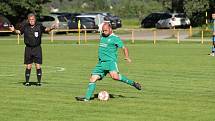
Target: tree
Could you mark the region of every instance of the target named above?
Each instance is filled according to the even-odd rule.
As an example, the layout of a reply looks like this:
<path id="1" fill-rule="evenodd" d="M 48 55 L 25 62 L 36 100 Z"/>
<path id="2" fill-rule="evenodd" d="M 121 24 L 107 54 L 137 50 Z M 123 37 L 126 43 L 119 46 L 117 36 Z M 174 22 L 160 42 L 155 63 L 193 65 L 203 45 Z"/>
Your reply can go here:
<path id="1" fill-rule="evenodd" d="M 21 21 L 25 18 L 27 14 L 33 12 L 31 13 L 40 14 L 42 10 L 42 6 L 41 5 L 46 3 L 51 1 L 49 0 L 0 0 L 0 9 L 1 13 L 10 18 L 10 20 L 14 20 L 12 21 L 10 21 L 14 24 Z"/>
<path id="2" fill-rule="evenodd" d="M 205 12 L 209 9 L 209 0 L 184 0 L 183 5 L 184 3 L 184 10 L 188 17 L 191 19 L 192 25 L 197 26 L 204 24 L 205 18 L 206 20 L 205 16 Z"/>

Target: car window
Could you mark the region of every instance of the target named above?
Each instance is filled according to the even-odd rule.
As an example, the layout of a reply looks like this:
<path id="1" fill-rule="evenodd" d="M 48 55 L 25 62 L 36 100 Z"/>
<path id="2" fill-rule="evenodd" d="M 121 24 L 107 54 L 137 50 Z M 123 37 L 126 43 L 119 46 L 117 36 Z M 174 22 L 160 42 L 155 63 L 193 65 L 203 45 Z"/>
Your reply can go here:
<path id="1" fill-rule="evenodd" d="M 94 18 L 92 18 L 80 17 L 80 21 L 83 22 L 90 22 L 94 21 Z"/>
<path id="2" fill-rule="evenodd" d="M 185 14 L 176 14 L 175 17 L 185 18 L 186 17 Z"/>
<path id="3" fill-rule="evenodd" d="M 65 17 L 63 16 L 59 16 L 56 18 L 58 18 L 60 22 L 66 22 L 67 21 Z"/>
<path id="4" fill-rule="evenodd" d="M 153 20 L 160 20 L 162 18 L 162 14 L 157 14 L 159 13 L 153 15 Z"/>
<path id="5" fill-rule="evenodd" d="M 55 21 L 54 17 L 48 16 L 41 16 L 39 19 L 40 22 L 49 21 Z"/>
<path id="6" fill-rule="evenodd" d="M 168 14 L 162 14 L 161 20 L 162 19 L 167 19 L 172 18 L 172 15 Z"/>
<path id="7" fill-rule="evenodd" d="M 146 19 L 152 19 L 154 16 L 154 14 L 151 14 L 147 16 Z"/>

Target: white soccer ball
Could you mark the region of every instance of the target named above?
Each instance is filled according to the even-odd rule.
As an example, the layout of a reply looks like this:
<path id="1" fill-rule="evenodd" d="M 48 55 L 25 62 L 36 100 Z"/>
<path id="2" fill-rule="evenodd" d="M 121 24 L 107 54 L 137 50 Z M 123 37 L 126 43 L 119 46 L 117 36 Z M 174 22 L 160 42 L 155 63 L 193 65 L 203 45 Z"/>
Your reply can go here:
<path id="1" fill-rule="evenodd" d="M 109 98 L 109 93 L 106 91 L 101 91 L 100 93 L 99 91 L 98 98 L 99 100 L 103 101 L 107 101 Z"/>

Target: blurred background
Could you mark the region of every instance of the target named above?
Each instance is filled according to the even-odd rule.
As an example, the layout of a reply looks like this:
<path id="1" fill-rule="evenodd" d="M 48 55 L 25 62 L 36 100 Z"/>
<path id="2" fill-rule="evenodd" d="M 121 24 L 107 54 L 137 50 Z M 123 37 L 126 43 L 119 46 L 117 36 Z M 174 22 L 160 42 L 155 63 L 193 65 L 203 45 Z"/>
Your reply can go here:
<path id="1" fill-rule="evenodd" d="M 63 15 L 67 20 L 61 17 L 59 21 L 67 21 L 69 28 L 76 28 L 77 25 L 71 23 L 79 20 L 90 23 L 91 20 L 83 18 L 83 17 L 76 18 L 78 15 L 90 13 L 94 15 L 98 13 L 103 16 L 108 16 L 114 27 L 117 28 L 123 27 L 126 28 L 151 27 L 164 28 L 160 25 L 163 21 L 158 22 L 161 18 L 166 19 L 170 18 L 173 20 L 178 17 L 186 20 L 180 20 L 181 22 L 186 21 L 188 22 L 185 24 L 190 24 L 195 27 L 203 26 L 211 19 L 210 16 L 213 10 L 215 5 L 214 0 L 9 0 L 0 0 L 0 20 L 2 28 L 8 24 L 12 24 L 17 26 L 26 19 L 27 14 L 31 12 L 35 13 L 40 21 L 51 21 L 48 19 L 56 19 L 56 15 Z M 154 22 L 154 24 L 148 26 L 146 21 Z M 176 13 L 175 15 L 171 14 L 163 14 L 166 13 Z M 152 20 L 143 20 L 147 17 Z M 50 15 L 50 13 L 57 13 L 54 15 Z M 165 29 L 169 25 L 164 25 Z M 118 21 L 119 25 L 116 25 Z M 151 13 L 152 15 L 148 17 Z M 43 15 L 48 15 L 46 17 Z M 84 26 L 89 26 L 88 24 Z"/>

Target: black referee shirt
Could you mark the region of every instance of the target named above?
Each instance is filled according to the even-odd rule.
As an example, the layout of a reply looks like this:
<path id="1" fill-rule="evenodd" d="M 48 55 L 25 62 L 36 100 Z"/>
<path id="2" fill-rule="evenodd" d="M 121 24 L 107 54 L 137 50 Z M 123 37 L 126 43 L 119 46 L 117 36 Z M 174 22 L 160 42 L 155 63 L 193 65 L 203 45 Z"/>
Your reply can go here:
<path id="1" fill-rule="evenodd" d="M 20 30 L 21 34 L 24 34 L 24 42 L 27 47 L 35 47 L 40 46 L 41 42 L 42 33 L 45 32 L 46 27 L 45 27 L 40 23 L 36 22 L 34 27 L 32 29 L 31 26 L 29 23 L 25 23 L 21 28 Z"/>

